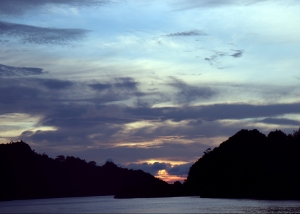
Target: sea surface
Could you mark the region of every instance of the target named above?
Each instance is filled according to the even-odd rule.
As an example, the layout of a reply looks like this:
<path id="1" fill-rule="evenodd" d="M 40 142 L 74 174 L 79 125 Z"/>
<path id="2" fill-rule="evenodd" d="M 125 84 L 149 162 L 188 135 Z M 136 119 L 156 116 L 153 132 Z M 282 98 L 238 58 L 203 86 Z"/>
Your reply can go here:
<path id="1" fill-rule="evenodd" d="M 113 196 L 102 196 L 98 197 L 67 198 L 51 199 L 29 200 L 21 200 L 0 202 L 0 213 L 300 213 L 300 201 L 280 201 L 258 200 L 224 199 L 206 199 L 195 197 L 160 198 L 144 199 L 114 199 Z"/>

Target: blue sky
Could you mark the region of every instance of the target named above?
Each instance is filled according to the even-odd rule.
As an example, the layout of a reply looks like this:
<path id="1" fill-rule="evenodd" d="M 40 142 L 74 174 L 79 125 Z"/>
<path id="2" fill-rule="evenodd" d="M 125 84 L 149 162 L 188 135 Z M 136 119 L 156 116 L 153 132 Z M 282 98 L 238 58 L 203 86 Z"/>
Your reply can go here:
<path id="1" fill-rule="evenodd" d="M 278 128 L 289 134 L 300 126 L 300 74 L 299 69 L 300 27 L 299 2 L 292 0 L 222 0 L 168 0 L 164 1 L 118 0 L 0 0 L 0 130 L 0 143 L 21 139 L 27 142 L 38 152 L 44 152 L 53 157 L 61 154 L 78 156 L 87 160 L 95 160 L 100 164 L 111 158 L 120 165 L 143 169 L 155 175 L 161 170 L 159 175 L 174 175 L 184 177 L 190 165 L 199 158 L 208 147 L 215 147 L 241 129 L 258 129 L 265 133 Z"/>

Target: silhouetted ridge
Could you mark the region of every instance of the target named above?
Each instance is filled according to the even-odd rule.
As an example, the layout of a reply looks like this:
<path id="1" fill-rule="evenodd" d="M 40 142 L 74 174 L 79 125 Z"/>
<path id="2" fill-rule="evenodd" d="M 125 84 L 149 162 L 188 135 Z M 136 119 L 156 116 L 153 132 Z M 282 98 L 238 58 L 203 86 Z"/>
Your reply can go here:
<path id="1" fill-rule="evenodd" d="M 257 130 L 241 130 L 218 147 L 206 152 L 190 169 L 187 180 L 184 185 L 188 190 L 190 194 L 197 195 L 202 197 L 223 198 L 250 198 L 273 199 L 300 199 L 300 172 L 299 168 L 300 164 L 300 129 L 292 134 L 287 135 L 279 130 L 273 131 L 267 136 L 261 133 Z"/>
<path id="2" fill-rule="evenodd" d="M 131 198 L 164 197 L 192 195 L 197 195 L 201 197 L 222 198 L 246 198 L 269 199 L 300 199 L 300 129 L 288 135 L 279 130 L 270 132 L 267 136 L 255 130 L 242 130 L 212 150 L 210 148 L 205 151 L 203 156 L 191 166 L 186 182 L 182 185 L 179 181 L 171 185 L 151 175 L 140 170 L 130 170 L 119 167 L 112 162 L 108 162 L 102 166 L 97 166 L 95 161 L 87 162 L 79 158 L 60 155 L 53 159 L 44 154 L 38 154 L 34 151 L 24 142 L 20 142 L 0 145 L 0 167 L 1 171 L 0 182 L 0 200 L 6 200 L 40 198 L 86 196 L 115 195 L 115 198 Z"/>
<path id="3" fill-rule="evenodd" d="M 138 197 L 151 197 L 174 196 L 178 195 L 176 188 L 153 176 L 140 170 L 130 170 L 119 167 L 112 162 L 108 162 L 102 166 L 97 166 L 95 161 L 86 162 L 85 160 L 71 156 L 58 155 L 55 159 L 50 158 L 45 154 L 38 154 L 31 149 L 29 145 L 21 141 L 19 142 L 0 145 L 0 167 L 1 171 L 0 182 L 0 200 L 32 199 L 43 198 L 66 197 L 91 196 L 110 195 L 115 195 L 119 198 Z"/>

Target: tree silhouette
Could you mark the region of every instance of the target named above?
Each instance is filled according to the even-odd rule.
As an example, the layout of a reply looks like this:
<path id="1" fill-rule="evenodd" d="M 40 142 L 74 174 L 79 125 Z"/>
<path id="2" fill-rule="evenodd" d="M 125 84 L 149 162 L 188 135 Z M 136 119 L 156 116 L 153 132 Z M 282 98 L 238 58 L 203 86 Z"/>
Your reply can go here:
<path id="1" fill-rule="evenodd" d="M 190 194 L 197 195 L 204 197 L 233 198 L 252 198 L 275 199 L 300 199 L 300 173 L 297 169 L 300 164 L 300 145 L 299 141 L 300 133 L 300 129 L 291 135 L 287 135 L 279 129 L 270 133 L 266 136 L 255 129 L 253 130 L 241 130 L 218 147 L 213 149 L 211 152 L 207 152 L 191 167 L 186 182 L 183 184 Z"/>
<path id="2" fill-rule="evenodd" d="M 118 167 L 115 163 L 109 162 L 102 166 L 97 166 L 95 161 L 86 162 L 85 160 L 77 157 L 60 155 L 53 159 L 48 157 L 45 153 L 39 154 L 30 148 L 28 144 L 21 142 L 12 142 L 0 145 L 0 167 L 1 171 L 0 182 L 0 200 L 10 200 L 39 198 L 68 197 L 110 195 L 116 195 L 116 198 L 141 197 L 148 197 L 177 196 L 181 193 L 177 189 L 178 184 L 174 185 L 176 188 L 153 176 L 140 170 L 130 170 Z"/>

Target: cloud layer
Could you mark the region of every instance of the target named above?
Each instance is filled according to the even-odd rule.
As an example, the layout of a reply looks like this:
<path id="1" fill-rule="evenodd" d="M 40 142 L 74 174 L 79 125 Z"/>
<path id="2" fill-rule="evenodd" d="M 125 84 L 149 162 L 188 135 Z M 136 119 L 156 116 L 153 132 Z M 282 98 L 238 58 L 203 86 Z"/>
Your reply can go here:
<path id="1" fill-rule="evenodd" d="M 20 67 L 9 66 L 1 64 L 0 65 L 0 77 L 9 77 L 20 76 L 35 75 L 39 75 L 47 73 L 43 71 L 43 69 L 38 68 Z"/>
<path id="2" fill-rule="evenodd" d="M 25 43 L 44 44 L 49 45 L 47 44 L 51 44 L 65 45 L 75 41 L 81 40 L 85 36 L 88 31 L 80 29 L 66 29 L 48 28 L 32 26 L 28 25 L 18 24 L 0 21 L 0 36 L 5 36 L 9 38 L 13 37 L 21 40 L 21 42 Z"/>
<path id="3" fill-rule="evenodd" d="M 158 107 L 154 108 L 150 105 L 126 104 L 129 100 L 142 98 L 149 101 L 152 99 L 153 93 L 146 93 L 140 89 L 141 83 L 132 77 L 124 77 L 110 78 L 105 81 L 85 82 L 49 78 L 23 75 L 24 70 L 34 74 L 42 72 L 42 69 L 22 68 L 17 68 L 2 65 L 4 69 L 18 70 L 17 75 L 11 73 L 10 78 L 4 77 L 0 78 L 0 114 L 5 115 L 16 112 L 38 118 L 38 122 L 33 126 L 15 130 L 16 135 L 13 139 L 22 139 L 30 144 L 39 152 L 46 152 L 53 156 L 63 154 L 77 155 L 86 159 L 101 162 L 112 156 L 118 163 L 142 161 L 142 164 L 129 164 L 128 167 L 135 169 L 142 169 L 154 175 L 160 170 L 165 170 L 170 175 L 185 176 L 192 160 L 198 159 L 207 148 L 215 146 L 223 140 L 217 136 L 230 136 L 242 128 L 254 128 L 257 124 L 267 131 L 271 129 L 268 125 L 285 127 L 290 131 L 299 125 L 300 121 L 283 118 L 283 115 L 300 114 L 300 103 L 273 104 L 261 105 L 228 103 L 190 106 L 194 99 L 205 100 L 215 96 L 219 93 L 216 89 L 206 86 L 194 86 L 176 78 L 169 78 L 166 85 L 174 90 L 174 103 L 184 104 L 183 106 L 165 107 Z M 172 167 L 167 160 L 182 160 L 190 164 L 179 164 Z M 151 159 L 166 160 L 151 164 L 143 162 Z M 155 95 L 161 97 L 161 93 Z"/>
<path id="4" fill-rule="evenodd" d="M 64 5 L 81 7 L 84 6 L 90 6 L 101 5 L 106 4 L 110 2 L 110 0 L 87 0 L 83 1 L 79 0 L 9 0 L 11 1 L 4 0 L 0 0 L 0 5 L 1 5 L 0 9 L 0 13 L 3 15 L 15 16 L 16 15 L 23 15 L 25 12 L 36 9 L 43 6 L 52 5 L 60 5 L 60 6 Z"/>
<path id="5" fill-rule="evenodd" d="M 191 0 L 180 0 L 176 2 L 182 6 L 186 9 L 194 8 L 199 7 L 214 7 L 233 6 L 246 6 L 258 3 L 273 2 L 269 0 L 221 0 L 223 1 L 215 0 L 195 0 L 197 1 Z"/>
<path id="6" fill-rule="evenodd" d="M 201 30 L 190 30 L 192 31 L 187 31 L 174 33 L 168 34 L 164 36 L 171 37 L 178 37 L 193 36 L 204 36 L 208 35 L 203 31 Z"/>

